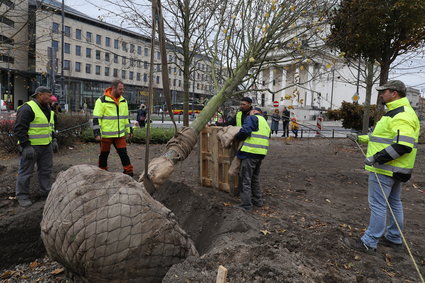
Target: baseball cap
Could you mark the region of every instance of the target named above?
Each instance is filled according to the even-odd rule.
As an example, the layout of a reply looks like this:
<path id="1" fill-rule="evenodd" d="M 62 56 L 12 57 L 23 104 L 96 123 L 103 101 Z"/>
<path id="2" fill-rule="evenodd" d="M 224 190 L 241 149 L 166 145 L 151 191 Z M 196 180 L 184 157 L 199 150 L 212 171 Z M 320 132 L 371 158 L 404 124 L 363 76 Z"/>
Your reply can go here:
<path id="1" fill-rule="evenodd" d="M 376 90 L 381 91 L 386 90 L 388 89 L 397 91 L 404 94 L 406 93 L 406 87 L 404 83 L 402 81 L 398 80 L 390 80 L 381 86 L 377 87 Z"/>
<path id="2" fill-rule="evenodd" d="M 240 100 L 242 101 L 249 102 L 247 103 L 252 103 L 252 99 L 249 97 L 244 97 Z"/>
<path id="3" fill-rule="evenodd" d="M 30 95 L 33 96 L 34 96 L 39 93 L 50 93 L 52 92 L 48 87 L 42 86 L 38 86 L 40 87 L 37 87 L 34 93 L 35 94 Z"/>
<path id="4" fill-rule="evenodd" d="M 259 107 L 254 107 L 253 110 L 260 111 L 258 112 L 262 113 L 262 109 Z"/>

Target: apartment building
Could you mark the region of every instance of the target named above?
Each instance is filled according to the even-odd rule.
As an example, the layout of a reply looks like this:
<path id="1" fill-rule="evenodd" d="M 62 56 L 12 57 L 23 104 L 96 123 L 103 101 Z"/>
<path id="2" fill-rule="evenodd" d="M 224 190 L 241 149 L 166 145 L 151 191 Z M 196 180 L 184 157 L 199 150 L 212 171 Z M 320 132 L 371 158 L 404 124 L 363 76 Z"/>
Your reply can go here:
<path id="1" fill-rule="evenodd" d="M 147 100 L 149 77 L 151 42 L 150 38 L 134 32 L 91 18 L 87 15 L 69 7 L 65 6 L 64 23 L 62 27 L 61 3 L 52 0 L 36 1 L 29 0 L 26 9 L 29 24 L 27 31 L 30 35 L 26 53 L 14 54 L 14 62 L 20 62 L 22 58 L 26 57 L 26 63 L 12 65 L 4 66 L 6 62 L 1 62 L 2 78 L 8 76 L 3 74 L 4 69 L 18 73 L 27 72 L 30 80 L 26 84 L 26 90 L 18 90 L 16 79 L 11 85 L 15 107 L 22 101 L 26 101 L 37 85 L 50 85 L 62 104 L 68 104 L 70 109 L 77 110 L 85 103 L 91 108 L 96 100 L 110 84 L 113 79 L 121 79 L 126 85 L 125 97 L 129 100 L 130 107 L 135 108 L 142 102 Z M 190 83 L 190 94 L 193 99 L 200 99 L 210 96 L 212 92 L 210 66 L 206 57 L 199 55 L 194 63 L 196 70 L 192 75 L 192 79 Z M 168 63 L 168 71 L 173 102 L 180 102 L 183 98 L 183 76 L 179 66 L 183 65 L 178 49 L 170 47 L 167 51 Z M 159 48 L 155 46 L 154 53 L 154 104 L 161 104 L 164 100 L 160 60 L 161 56 Z M 62 66 L 64 90 L 61 89 L 61 80 Z M 62 43 L 62 28 L 64 33 L 64 39 Z M 25 10 L 22 3 L 21 14 Z M 6 90 L 2 85 L 2 94 Z"/>

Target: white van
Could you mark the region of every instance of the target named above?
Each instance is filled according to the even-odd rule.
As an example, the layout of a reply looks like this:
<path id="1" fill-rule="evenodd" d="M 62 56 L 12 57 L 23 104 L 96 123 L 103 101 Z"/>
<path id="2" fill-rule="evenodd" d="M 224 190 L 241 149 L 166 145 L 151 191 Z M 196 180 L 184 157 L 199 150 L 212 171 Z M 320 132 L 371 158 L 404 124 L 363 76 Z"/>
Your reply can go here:
<path id="1" fill-rule="evenodd" d="M 4 100 L 0 100 L 0 110 L 2 111 L 6 111 L 7 110 L 7 106 L 5 101 Z"/>

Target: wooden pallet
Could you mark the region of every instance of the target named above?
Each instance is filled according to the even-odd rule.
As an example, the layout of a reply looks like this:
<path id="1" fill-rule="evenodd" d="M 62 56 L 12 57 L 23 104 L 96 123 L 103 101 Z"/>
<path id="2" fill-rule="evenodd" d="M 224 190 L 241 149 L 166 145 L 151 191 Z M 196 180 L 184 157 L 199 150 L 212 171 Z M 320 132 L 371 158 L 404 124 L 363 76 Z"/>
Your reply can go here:
<path id="1" fill-rule="evenodd" d="M 235 155 L 236 150 L 233 148 L 223 148 L 217 136 L 217 133 L 221 127 L 211 126 L 213 127 L 206 127 L 201 131 L 199 147 L 200 151 L 200 182 L 202 186 L 211 187 L 228 192 L 234 195 L 237 195 L 238 181 L 238 176 L 229 176 L 228 172 L 230 165 Z"/>

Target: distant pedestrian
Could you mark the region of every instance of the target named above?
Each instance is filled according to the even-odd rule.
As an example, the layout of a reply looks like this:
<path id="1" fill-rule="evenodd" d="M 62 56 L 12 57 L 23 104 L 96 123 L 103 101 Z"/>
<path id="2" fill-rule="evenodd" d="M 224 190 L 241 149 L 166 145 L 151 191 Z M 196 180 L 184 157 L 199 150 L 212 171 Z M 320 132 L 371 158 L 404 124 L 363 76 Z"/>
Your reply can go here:
<path id="1" fill-rule="evenodd" d="M 290 128 L 290 129 L 294 135 L 296 139 L 298 137 L 298 133 L 299 127 L 297 120 L 294 116 L 292 119 L 291 117 L 291 121 L 289 126 Z"/>
<path id="2" fill-rule="evenodd" d="M 267 121 L 268 121 L 268 116 L 269 118 L 267 111 L 264 111 L 263 114 L 264 119 Z"/>
<path id="3" fill-rule="evenodd" d="M 58 152 L 58 144 L 55 137 L 55 115 L 50 107 L 52 94 L 51 90 L 43 86 L 41 86 L 36 89 L 32 100 L 25 103 L 18 109 L 17 116 L 14 128 L 14 134 L 17 138 L 22 150 L 16 186 L 16 197 L 20 206 L 25 207 L 32 205 L 30 198 L 30 179 L 35 165 L 37 165 L 40 195 L 42 197 L 47 197 L 51 189 L 51 175 L 53 164 L 53 152 Z"/>
<path id="4" fill-rule="evenodd" d="M 137 116 L 136 119 L 138 123 L 141 128 L 144 128 L 146 123 L 146 119 L 147 115 L 146 106 L 145 104 L 141 104 L 137 112 Z"/>
<path id="5" fill-rule="evenodd" d="M 278 109 L 275 109 L 271 117 L 271 134 L 276 133 L 276 134 L 278 133 L 279 125 L 280 118 L 279 111 Z"/>
<path id="6" fill-rule="evenodd" d="M 282 137 L 289 137 L 289 129 L 290 113 L 285 106 L 283 107 L 282 116 L 283 132 Z"/>
<path id="7" fill-rule="evenodd" d="M 133 177 L 133 167 L 127 152 L 126 134 L 132 135 L 132 129 L 129 117 L 128 104 L 126 99 L 122 96 L 124 92 L 124 85 L 122 81 L 118 80 L 114 80 L 112 83 L 110 88 L 105 89 L 104 95 L 97 99 L 93 113 L 93 128 L 95 139 L 100 142 L 101 151 L 99 156 L 99 160 L 98 164 L 99 168 L 106 170 L 108 169 L 107 163 L 112 143 L 114 145 L 121 160 L 123 168 L 123 173 Z"/>

